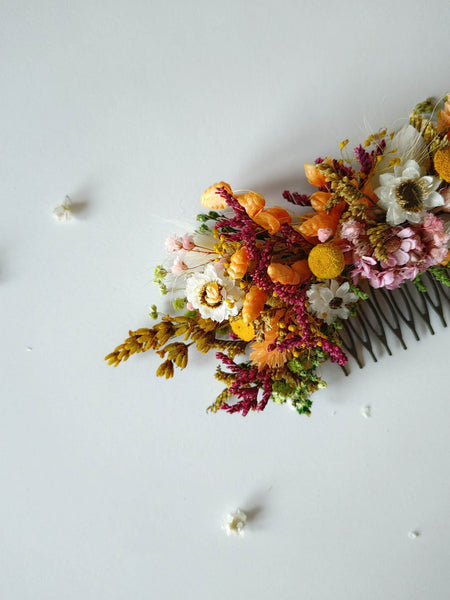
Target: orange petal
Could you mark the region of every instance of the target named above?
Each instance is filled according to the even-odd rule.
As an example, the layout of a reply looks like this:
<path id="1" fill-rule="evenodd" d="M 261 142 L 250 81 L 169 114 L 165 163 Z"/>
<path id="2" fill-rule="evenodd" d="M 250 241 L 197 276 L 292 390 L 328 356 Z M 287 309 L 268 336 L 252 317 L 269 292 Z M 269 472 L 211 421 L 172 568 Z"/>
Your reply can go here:
<path id="1" fill-rule="evenodd" d="M 274 282 L 280 283 L 284 285 L 298 285 L 300 282 L 300 274 L 293 269 L 287 265 L 284 265 L 280 263 L 271 263 L 267 270 L 270 279 Z"/>
<path id="2" fill-rule="evenodd" d="M 329 228 L 335 233 L 338 225 L 340 216 L 345 206 L 345 202 L 341 202 L 338 206 L 334 207 L 329 213 L 321 212 L 307 219 L 299 226 L 294 228 L 306 238 L 317 237 L 318 230 L 324 228 Z"/>
<path id="3" fill-rule="evenodd" d="M 255 192 L 249 192 L 237 194 L 236 198 L 241 206 L 243 206 L 247 213 L 249 217 L 253 218 L 257 214 L 264 209 L 265 205 L 265 200 L 263 196 Z"/>
<path id="4" fill-rule="evenodd" d="M 245 274 L 248 268 L 250 262 L 247 249 L 244 245 L 230 257 L 230 265 L 227 270 L 229 275 L 231 279 L 241 279 Z"/>
<path id="5" fill-rule="evenodd" d="M 317 212 L 324 212 L 326 204 L 333 194 L 319 191 L 314 193 L 310 197 L 311 205 L 313 209 Z"/>
<path id="6" fill-rule="evenodd" d="M 246 295 L 243 302 L 242 317 L 245 323 L 249 323 L 255 320 L 259 315 L 263 309 L 268 296 L 266 294 L 263 290 L 260 290 L 257 286 L 253 286 Z"/>
<path id="7" fill-rule="evenodd" d="M 320 213 L 311 217 L 304 221 L 301 225 L 295 228 L 303 235 L 308 238 L 316 237 L 319 229 L 324 228 L 331 228 L 330 223 L 331 220 L 329 215 L 325 213 Z"/>
<path id="8" fill-rule="evenodd" d="M 291 224 L 292 220 L 291 215 L 284 209 L 280 207 L 276 206 L 275 207 L 269 208 L 265 210 L 265 212 L 270 214 L 273 216 L 282 224 L 286 223 Z"/>
<path id="9" fill-rule="evenodd" d="M 324 175 L 317 169 L 317 165 L 309 163 L 304 163 L 305 172 L 308 182 L 312 185 L 316 187 L 323 187 L 326 183 L 326 179 Z"/>
<path id="10" fill-rule="evenodd" d="M 302 283 L 311 277 L 312 273 L 309 267 L 307 258 L 297 261 L 291 265 L 291 269 L 295 271 L 299 275 L 300 279 L 300 283 Z"/>
<path id="11" fill-rule="evenodd" d="M 371 185 L 370 181 L 367 181 L 361 189 L 361 192 L 370 197 L 374 204 L 378 203 L 378 199 L 373 190 L 373 186 Z M 360 202 L 368 206 L 372 206 L 368 198 L 362 198 L 361 197 Z"/>
<path id="12" fill-rule="evenodd" d="M 276 234 L 279 230 L 281 226 L 280 221 L 267 210 L 263 210 L 253 217 L 253 220 L 264 229 L 268 231 L 270 235 Z"/>
<path id="13" fill-rule="evenodd" d="M 214 209 L 222 209 L 228 206 L 226 200 L 219 195 L 217 193 L 218 188 L 222 187 L 226 189 L 228 193 L 232 194 L 232 190 L 228 183 L 223 182 L 219 182 L 209 187 L 202 195 L 200 200 L 201 204 L 207 208 Z"/>

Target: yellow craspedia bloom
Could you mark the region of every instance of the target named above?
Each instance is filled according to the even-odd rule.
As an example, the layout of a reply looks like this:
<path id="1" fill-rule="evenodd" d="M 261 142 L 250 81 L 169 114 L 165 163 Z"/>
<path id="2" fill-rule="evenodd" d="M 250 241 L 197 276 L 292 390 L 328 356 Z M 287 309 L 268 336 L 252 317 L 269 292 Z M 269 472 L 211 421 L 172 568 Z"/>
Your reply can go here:
<path id="1" fill-rule="evenodd" d="M 450 182 L 450 147 L 436 151 L 434 158 L 434 166 L 436 171 L 441 179 L 445 180 L 446 182 Z"/>
<path id="2" fill-rule="evenodd" d="M 308 265 L 314 275 L 320 279 L 333 279 L 339 276 L 342 272 L 345 266 L 345 262 L 343 252 L 336 246 L 331 243 L 322 243 L 313 247 L 308 257 Z"/>
<path id="3" fill-rule="evenodd" d="M 245 323 L 243 319 L 241 318 L 230 322 L 231 328 L 238 337 L 244 341 L 249 342 L 254 339 L 256 333 L 254 328 L 251 323 Z"/>

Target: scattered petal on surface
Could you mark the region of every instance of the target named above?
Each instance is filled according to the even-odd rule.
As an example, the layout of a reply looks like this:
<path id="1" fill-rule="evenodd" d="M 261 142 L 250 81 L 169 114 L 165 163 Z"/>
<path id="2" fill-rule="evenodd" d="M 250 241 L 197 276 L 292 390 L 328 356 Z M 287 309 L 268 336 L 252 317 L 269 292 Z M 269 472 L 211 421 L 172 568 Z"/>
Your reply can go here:
<path id="1" fill-rule="evenodd" d="M 228 514 L 223 528 L 224 528 L 228 536 L 229 535 L 233 534 L 237 536 L 244 536 L 244 529 L 246 525 L 247 519 L 247 515 L 242 511 L 238 508 L 233 512 Z"/>
<path id="2" fill-rule="evenodd" d="M 414 530 L 415 531 L 410 531 L 408 534 L 408 536 L 410 539 L 414 539 L 418 537 L 420 535 L 419 532 Z"/>
<path id="3" fill-rule="evenodd" d="M 55 208 L 53 212 L 54 217 L 59 221 L 63 221 L 67 222 L 70 221 L 73 215 L 71 207 L 72 203 L 70 197 L 66 196 L 63 203 Z"/>
<path id="4" fill-rule="evenodd" d="M 367 419 L 371 417 L 371 407 L 369 406 L 364 406 L 361 410 L 361 414 Z"/>

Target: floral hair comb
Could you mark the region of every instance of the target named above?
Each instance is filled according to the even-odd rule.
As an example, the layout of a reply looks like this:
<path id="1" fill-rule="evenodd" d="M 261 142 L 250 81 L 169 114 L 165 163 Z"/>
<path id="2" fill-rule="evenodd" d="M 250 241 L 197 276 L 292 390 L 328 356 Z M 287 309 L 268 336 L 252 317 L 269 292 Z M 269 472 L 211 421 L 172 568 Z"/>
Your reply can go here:
<path id="1" fill-rule="evenodd" d="M 201 352 L 215 351 L 219 364 L 214 376 L 226 386 L 208 410 L 243 414 L 264 409 L 270 399 L 279 404 L 289 403 L 301 414 L 310 414 L 312 393 L 326 385 L 317 373 L 317 367 L 329 359 L 345 368 L 348 352 L 363 367 L 362 347 L 376 360 L 376 346 L 391 354 L 388 335 L 391 331 L 406 349 L 401 327 L 408 326 L 419 340 L 416 321 L 422 319 L 433 334 L 429 310 L 435 311 L 446 327 L 443 302 L 448 302 L 450 218 L 450 98 L 436 104 L 430 99 L 418 105 L 410 116 L 409 124 L 394 132 L 380 130 L 349 153 L 347 139 L 340 146 L 340 159 L 320 158 L 313 164 L 305 164 L 306 178 L 316 190 L 310 195 L 286 192 L 282 195 L 293 206 L 291 210 L 277 206 L 267 207 L 263 196 L 253 191 L 235 191 L 224 181 L 207 188 L 200 200 L 208 212 L 197 215 L 198 228 L 193 232 L 171 236 L 166 242 L 166 249 L 173 257 L 171 268 L 156 267 L 154 280 L 163 294 L 173 294 L 173 314 L 161 315 L 153 305 L 150 317 L 161 320 L 152 327 L 130 331 L 128 339 L 105 358 L 114 367 L 134 354 L 154 349 L 163 361 L 155 374 L 171 378 L 175 367 L 185 369 L 191 345 Z"/>

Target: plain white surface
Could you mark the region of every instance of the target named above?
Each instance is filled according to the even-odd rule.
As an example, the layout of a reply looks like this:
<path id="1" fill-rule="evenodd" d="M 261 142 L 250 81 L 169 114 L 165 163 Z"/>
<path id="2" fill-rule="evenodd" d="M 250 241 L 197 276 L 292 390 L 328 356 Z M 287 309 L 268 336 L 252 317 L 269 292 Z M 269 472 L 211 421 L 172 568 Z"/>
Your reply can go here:
<path id="1" fill-rule="evenodd" d="M 148 325 L 147 306 L 161 299 L 151 282 L 153 267 L 163 259 L 165 235 L 179 231 L 172 221 L 190 221 L 199 210 L 198 199 L 204 188 L 222 178 L 234 187 L 257 189 L 276 204 L 283 190 L 308 191 L 301 163 L 337 151 L 340 140 L 363 141 L 370 129 L 403 124 L 415 102 L 449 91 L 449 4 L 445 1 L 412 2 L 202 1 L 19 1 L 1 3 L 1 162 L 0 285 L 2 325 L 0 551 L 0 597 L 10 600 L 268 599 L 349 600 L 447 600 L 449 587 L 449 466 L 448 331 L 436 324 L 437 333 L 383 360 L 345 378 L 336 366 L 323 370 L 330 387 L 316 394 L 310 420 L 272 403 L 262 415 L 207 415 L 204 410 L 222 387 L 213 379 L 214 357 L 193 356 L 191 368 L 168 382 L 155 378 L 156 357 L 142 354 L 113 371 L 102 360 L 133 328 Z M 220 527 L 227 513 L 239 506 L 251 516 L 243 539 L 227 538 Z M 51 212 L 68 194 L 78 206 L 77 219 L 68 224 L 55 222 Z M 372 418 L 364 419 L 361 408 L 371 405 Z M 414 541 L 407 534 L 414 529 L 421 533 Z"/>

